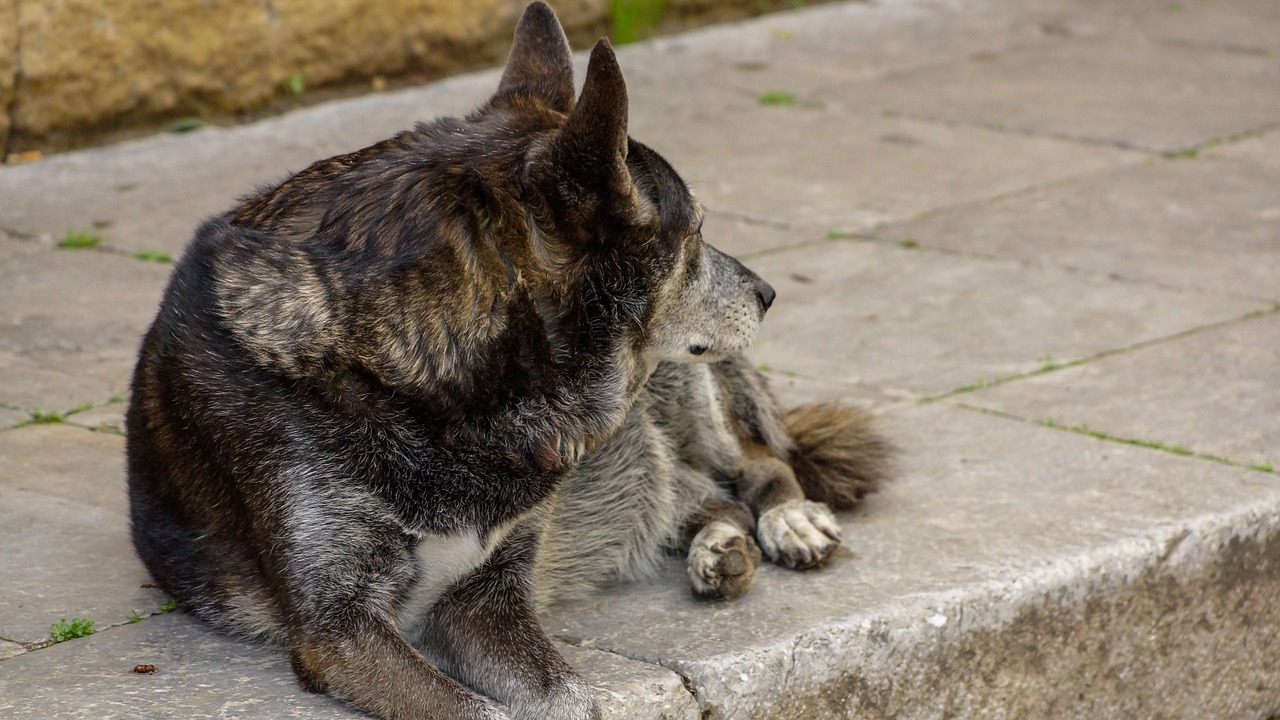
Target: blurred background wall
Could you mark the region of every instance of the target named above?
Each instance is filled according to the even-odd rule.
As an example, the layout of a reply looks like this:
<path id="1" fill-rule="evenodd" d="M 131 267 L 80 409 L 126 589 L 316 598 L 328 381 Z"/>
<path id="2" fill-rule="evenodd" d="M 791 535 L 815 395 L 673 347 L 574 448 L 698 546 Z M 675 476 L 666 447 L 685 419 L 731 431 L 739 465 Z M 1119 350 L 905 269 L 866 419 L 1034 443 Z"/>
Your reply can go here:
<path id="1" fill-rule="evenodd" d="M 0 146 L 2 159 L 102 142 L 176 123 L 175 130 L 201 121 L 234 122 L 339 95 L 428 81 L 453 72 L 498 64 L 504 58 L 515 21 L 528 0 L 0 0 Z M 597 36 L 609 34 L 622 41 L 802 4 L 799 0 L 551 0 L 577 49 L 585 48 Z"/>

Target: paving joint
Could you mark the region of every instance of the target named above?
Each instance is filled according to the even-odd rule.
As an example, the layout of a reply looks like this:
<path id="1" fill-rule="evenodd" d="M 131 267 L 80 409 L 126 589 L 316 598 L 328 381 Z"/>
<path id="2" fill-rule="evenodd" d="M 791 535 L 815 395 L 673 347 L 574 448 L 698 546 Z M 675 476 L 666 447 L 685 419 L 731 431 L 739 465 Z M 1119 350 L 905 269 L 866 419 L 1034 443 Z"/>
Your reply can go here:
<path id="1" fill-rule="evenodd" d="M 1204 453 L 1179 445 L 1169 445 L 1161 441 L 1120 436 L 1082 424 L 1070 425 L 1059 423 L 1049 418 L 1038 420 L 1005 411 L 959 402 L 948 404 L 955 408 L 1034 426 L 1038 426 L 1086 436 L 1103 441 L 1143 448 L 1176 456 L 1194 458 L 1232 467 L 1251 470 L 1280 476 L 1280 472 L 1270 460 L 1256 463 L 1249 463 L 1210 453 Z"/>
<path id="2" fill-rule="evenodd" d="M 159 250 L 147 249 L 133 251 L 113 245 L 109 242 L 103 242 L 91 247 L 64 247 L 56 245 L 53 249 L 64 252 L 95 252 L 100 254 L 127 258 L 139 262 L 148 262 L 166 265 L 171 265 L 173 261 L 172 257 L 167 253 Z"/>
<path id="3" fill-rule="evenodd" d="M 105 634 L 122 627 L 126 627 L 139 624 L 157 616 L 168 614 L 164 611 L 145 613 L 138 613 L 135 618 L 120 622 L 109 623 L 98 627 L 97 621 L 93 621 L 94 629 L 90 633 L 60 641 L 50 638 L 46 640 L 34 641 L 23 641 L 6 637 L 0 637 L 0 639 L 23 647 L 26 653 L 33 653 L 67 643 L 97 635 Z M 4 660 L 9 658 L 0 658 L 0 663 Z M 64 621 L 69 618 L 60 618 Z M 82 618 L 88 620 L 93 618 Z"/>
<path id="4" fill-rule="evenodd" d="M 873 235 L 854 234 L 848 237 L 838 238 L 837 241 L 848 241 L 852 240 L 870 242 L 890 247 L 895 246 L 911 251 L 926 251 L 948 256 L 976 260 L 1010 262 L 1026 268 L 1058 270 L 1069 274 L 1102 279 L 1114 282 L 1145 286 L 1178 292 L 1194 292 L 1273 305 L 1280 301 L 1280 296 L 1270 297 L 1224 292 L 1208 287 L 1178 284 L 1154 279 L 1135 277 L 1117 272 L 1104 272 L 1070 264 L 1062 264 L 979 251 L 971 251 L 937 246 L 919 242 L 916 238 L 910 236 L 894 240 Z"/>
<path id="5" fill-rule="evenodd" d="M 888 119 L 899 118 L 951 128 L 977 129 L 991 132 L 1052 140 L 1101 147 L 1105 147 L 1138 153 L 1150 158 L 1173 160 L 1195 158 L 1200 151 L 1231 144 L 1263 135 L 1280 128 L 1280 122 L 1268 123 L 1258 127 L 1224 136 L 1208 139 L 1176 150 L 1165 150 L 1130 141 L 1099 138 L 1075 134 L 1042 130 L 974 120 L 970 121 L 950 120 L 907 112 L 887 109 L 881 111 L 880 115 Z M 1047 187 L 1062 181 L 1076 179 L 1078 175 L 1053 180 L 1033 187 Z M 1105 168 L 1085 175 L 1112 171 L 1116 168 Z M 945 208 L 933 208 L 926 212 L 936 212 Z M 1011 193 L 1021 192 L 1029 188 L 1023 188 Z M 859 114 L 866 114 L 856 111 L 848 111 Z"/>
<path id="6" fill-rule="evenodd" d="M 740 259 L 746 261 L 809 248 L 829 242 L 867 242 L 886 247 L 893 247 L 912 252 L 917 251 L 929 252 L 944 256 L 975 260 L 1009 262 L 1025 268 L 1056 270 L 1075 275 L 1098 278 L 1116 282 L 1145 286 L 1180 292 L 1195 292 L 1267 304 L 1280 303 L 1280 296 L 1270 297 L 1222 292 L 1208 287 L 1183 285 L 1146 278 L 1134 277 L 1116 272 L 1103 272 L 1069 264 L 1061 264 L 993 253 L 944 247 L 920 242 L 913 236 L 903 236 L 896 239 L 883 237 L 880 233 L 897 225 L 905 225 L 932 214 L 967 206 L 971 203 L 959 203 L 952 206 L 937 208 L 907 219 L 877 223 L 870 229 L 841 230 L 831 229 L 821 238 L 785 244 L 741 254 Z M 973 202 L 985 203 L 1009 196 L 1042 189 L 1046 185 L 1039 185 Z"/>
<path id="7" fill-rule="evenodd" d="M 101 433 L 101 429 L 78 424 L 68 420 L 74 417 L 93 410 L 115 405 L 123 405 L 126 401 L 122 396 L 113 396 L 107 400 L 100 402 L 84 402 L 64 411 L 53 410 L 45 411 L 38 407 L 29 411 L 19 406 L 8 403 L 0 403 L 0 409 L 7 409 L 19 412 L 27 412 L 30 417 L 5 427 L 0 427 L 0 432 L 43 424 L 60 424 Z M 123 432 L 113 433 L 123 435 Z"/>
<path id="8" fill-rule="evenodd" d="M 1005 200 L 1014 199 L 1033 192 L 1051 190 L 1087 179 L 1102 176 L 1122 170 L 1160 162 L 1159 156 L 1144 153 L 1136 155 L 1136 160 L 1130 164 L 1120 164 L 1058 177 L 981 197 L 942 204 L 899 218 L 877 220 L 869 225 L 848 224 L 828 229 L 826 239 L 835 240 L 862 239 L 873 238 L 875 232 L 893 227 L 919 221 L 938 215 L 976 208 Z M 974 253 L 973 257 L 985 258 L 995 257 L 988 254 Z"/>
<path id="9" fill-rule="evenodd" d="M 704 705 L 704 699 L 699 692 L 697 681 L 678 668 L 667 664 L 659 660 L 654 660 L 634 654 L 630 654 L 614 647 L 603 647 L 590 640 L 561 635 L 554 635 L 553 639 L 566 645 L 583 650 L 603 653 L 617 657 L 629 662 L 638 663 L 670 672 L 680 679 L 683 691 L 693 699 L 700 709 L 701 717 L 707 717 L 708 711 Z"/>
<path id="10" fill-rule="evenodd" d="M 1195 159 L 1199 152 L 1219 147 L 1223 147 L 1263 136 L 1280 129 L 1280 122 L 1270 122 L 1254 128 L 1224 136 L 1210 139 L 1194 145 L 1187 149 L 1174 154 L 1171 159 Z"/>
<path id="11" fill-rule="evenodd" d="M 808 240 L 803 240 L 748 252 L 740 253 L 737 257 L 742 261 L 748 261 L 792 251 L 805 249 L 828 242 L 830 241 L 823 237 L 819 237 Z"/>
<path id="12" fill-rule="evenodd" d="M 0 226 L 0 233 L 3 233 L 13 239 L 24 241 L 38 241 L 39 235 L 27 232 L 6 226 Z M 0 167 L 4 167 L 1 163 Z"/>
<path id="13" fill-rule="evenodd" d="M 779 217 L 755 215 L 736 211 L 711 208 L 707 208 L 707 214 L 712 216 L 726 219 L 748 225 L 757 226 L 766 226 L 781 230 L 787 230 L 792 228 L 793 224 L 789 219 Z"/>
<path id="14" fill-rule="evenodd" d="M 930 404 L 951 399 L 956 396 L 991 388 L 1077 366 L 1190 337 L 1206 332 L 1239 324 L 1260 318 L 1280 313 L 1280 303 L 1271 302 L 1271 308 L 1252 311 L 1241 316 L 1190 328 L 1168 335 L 1143 341 L 1118 348 L 1109 349 L 1084 357 L 1062 362 L 1050 362 L 1039 369 L 989 380 L 981 379 L 953 390 L 938 394 L 925 396 L 920 399 L 921 404 Z"/>
<path id="15" fill-rule="evenodd" d="M 1272 57 L 1274 50 L 1266 47 L 1228 43 L 1205 43 L 1182 38 L 1162 37 L 1163 36 L 1149 36 L 1155 42 L 1179 49 L 1201 50 L 1259 57 Z"/>
<path id="16" fill-rule="evenodd" d="M 1170 157 L 1178 151 L 1168 151 L 1144 145 L 1134 141 L 1093 137 L 1071 133 L 1044 130 L 976 120 L 950 120 L 907 112 L 887 109 L 880 112 L 881 116 L 890 119 L 899 118 L 951 128 L 964 129 L 974 129 L 1006 135 L 1012 135 L 1114 149 L 1138 153 L 1151 157 Z"/>
<path id="17" fill-rule="evenodd" d="M 756 368 L 774 381 L 799 380 L 828 384 L 853 390 L 868 390 L 891 401 L 874 412 L 878 413 L 897 408 L 922 404 L 923 396 L 916 392 L 891 385 L 868 382 L 860 380 L 853 382 L 841 379 L 824 378 L 772 366 L 767 363 L 760 363 Z"/>

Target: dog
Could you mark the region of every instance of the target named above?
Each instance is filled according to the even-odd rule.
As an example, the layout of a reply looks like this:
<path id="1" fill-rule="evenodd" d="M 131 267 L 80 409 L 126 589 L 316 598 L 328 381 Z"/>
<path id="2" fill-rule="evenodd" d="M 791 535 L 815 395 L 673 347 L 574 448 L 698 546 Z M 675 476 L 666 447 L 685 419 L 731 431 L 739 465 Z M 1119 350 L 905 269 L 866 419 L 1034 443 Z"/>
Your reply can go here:
<path id="1" fill-rule="evenodd" d="M 620 430 L 575 468 L 554 495 L 539 554 L 535 598 L 539 607 L 585 596 L 606 586 L 652 578 L 667 555 L 680 550 L 687 554 L 687 571 L 694 593 L 707 598 L 736 598 L 750 587 L 763 555 L 786 568 L 809 569 L 825 565 L 841 541 L 841 530 L 831 510 L 851 510 L 892 476 L 896 447 L 875 430 L 870 414 L 844 404 L 824 403 L 780 411 L 763 375 L 739 355 L 709 364 L 662 362 L 639 394 Z"/>
<path id="2" fill-rule="evenodd" d="M 758 373 L 742 359 L 775 295 L 763 278 L 701 240 L 703 209 L 664 158 L 627 135 L 628 102 L 622 74 L 608 41 L 597 42 L 576 100 L 568 42 L 551 8 L 537 1 L 523 13 L 496 93 L 471 115 L 425 123 L 370 147 L 316 163 L 202 224 L 175 268 L 140 350 L 127 415 L 127 467 L 133 544 L 155 580 L 191 614 L 226 632 L 283 645 L 303 689 L 330 693 L 380 718 L 575 720 L 600 717 L 589 686 L 563 660 L 538 623 L 535 601 L 645 574 L 666 548 L 687 546 L 692 581 L 700 593 L 730 597 L 745 589 L 763 551 L 791 567 L 818 565 L 836 544 L 839 532 L 822 500 L 855 500 L 875 484 L 878 441 L 855 412 L 826 408 L 780 416 Z M 663 506 L 658 519 L 598 517 L 602 491 Z M 631 489 L 622 463 L 643 456 L 652 489 Z M 641 549 L 629 558 L 612 551 L 582 559 L 612 533 Z M 870 459 L 871 475 L 840 465 Z"/>

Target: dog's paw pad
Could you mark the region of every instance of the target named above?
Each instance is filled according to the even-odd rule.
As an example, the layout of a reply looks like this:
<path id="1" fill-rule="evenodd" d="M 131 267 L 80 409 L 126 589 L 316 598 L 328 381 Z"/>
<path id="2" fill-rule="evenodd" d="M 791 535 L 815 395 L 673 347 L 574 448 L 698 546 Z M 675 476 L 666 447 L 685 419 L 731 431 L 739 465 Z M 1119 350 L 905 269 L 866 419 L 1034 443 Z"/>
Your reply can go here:
<path id="1" fill-rule="evenodd" d="M 784 502 L 762 513 L 758 521 L 757 536 L 765 554 L 776 563 L 794 569 L 806 569 L 822 565 L 840 544 L 841 534 L 839 526 L 829 508 L 824 503 L 798 499 Z"/>
<path id="2" fill-rule="evenodd" d="M 734 598 L 746 591 L 753 581 L 755 571 L 761 560 L 761 551 L 753 539 L 734 526 L 723 522 L 712 522 L 703 528 L 695 537 L 690 547 L 688 559 L 688 572 L 694 589 L 698 594 L 709 597 Z"/>

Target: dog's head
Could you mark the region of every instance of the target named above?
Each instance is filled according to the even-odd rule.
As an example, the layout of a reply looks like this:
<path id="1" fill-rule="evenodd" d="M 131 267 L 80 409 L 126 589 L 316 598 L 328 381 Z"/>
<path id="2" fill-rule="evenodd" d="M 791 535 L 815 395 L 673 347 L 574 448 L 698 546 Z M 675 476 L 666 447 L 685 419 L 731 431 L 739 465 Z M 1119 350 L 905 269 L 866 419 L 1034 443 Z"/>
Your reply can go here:
<path id="1" fill-rule="evenodd" d="M 534 142 L 525 158 L 523 183 L 528 196 L 534 251 L 552 272 L 553 281 L 574 284 L 598 302 L 615 303 L 619 318 L 631 324 L 638 352 L 647 360 L 710 361 L 743 351 L 754 341 L 759 324 L 775 296 L 771 286 L 736 260 L 702 241 L 703 210 L 675 170 L 658 153 L 628 137 L 628 98 L 622 74 L 610 44 L 601 39 L 592 51 L 582 92 L 575 102 L 570 52 L 563 30 L 551 9 L 540 1 L 529 6 L 517 27 L 513 48 L 497 93 L 478 115 L 553 113 L 563 118 L 557 127 Z"/>
<path id="2" fill-rule="evenodd" d="M 570 47 L 550 7 L 535 1 L 518 24 L 510 59 L 494 97 L 466 118 L 441 118 L 364 149 L 321 161 L 245 202 L 205 231 L 218 246 L 219 306 L 243 346 L 261 363 L 292 376 L 305 377 L 356 364 L 387 387 L 456 394 L 474 406 L 476 385 L 499 373 L 537 385 L 565 368 L 545 368 L 548 351 L 555 360 L 609 357 L 633 390 L 661 360 L 717 360 L 750 346 L 775 293 L 761 278 L 701 240 L 703 211 L 675 170 L 653 150 L 627 137 L 628 95 L 613 49 L 603 40 L 593 49 L 583 90 L 575 100 Z"/>

